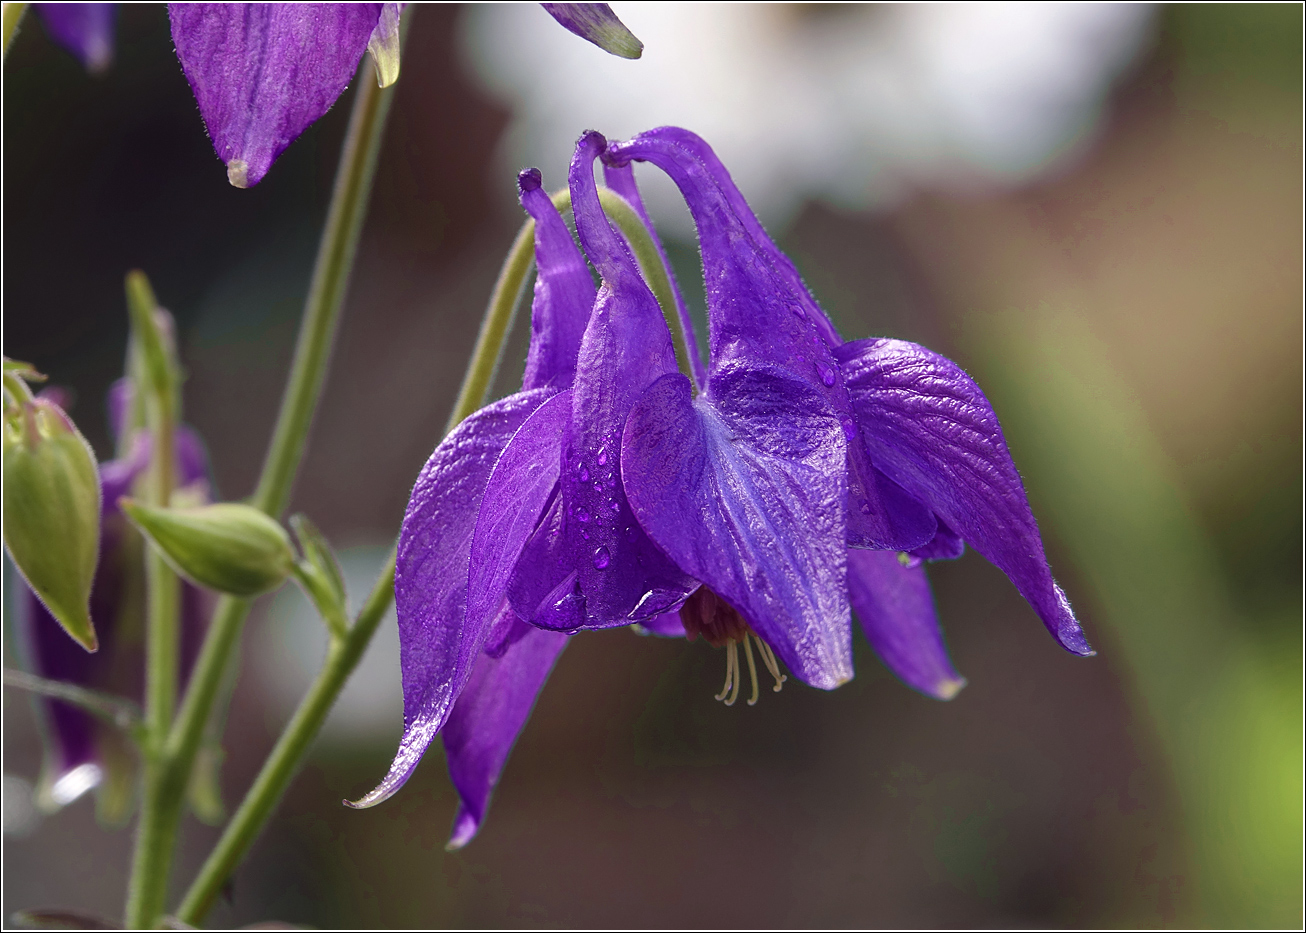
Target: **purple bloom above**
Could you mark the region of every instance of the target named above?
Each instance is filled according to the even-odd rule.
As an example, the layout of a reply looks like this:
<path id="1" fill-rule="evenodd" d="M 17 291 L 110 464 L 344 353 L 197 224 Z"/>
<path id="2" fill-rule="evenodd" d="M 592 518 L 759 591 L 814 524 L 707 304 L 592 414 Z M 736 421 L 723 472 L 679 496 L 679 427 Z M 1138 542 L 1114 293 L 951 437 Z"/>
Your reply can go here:
<path id="1" fill-rule="evenodd" d="M 43 677 L 129 696 L 143 696 L 143 671 L 139 665 L 139 644 L 143 636 L 144 588 L 141 539 L 117 506 L 118 498 L 130 494 L 137 479 L 148 469 L 151 457 L 150 435 L 140 430 L 133 436 L 126 456 L 100 464 L 102 499 L 100 553 L 91 596 L 91 615 L 100 639 L 100 651 L 91 655 L 70 640 L 37 597 L 25 588 L 26 653 L 33 672 Z M 135 755 L 119 732 L 81 709 L 56 700 L 39 699 L 46 716 L 46 757 L 38 794 L 44 806 L 53 809 L 68 804 L 92 788 L 102 787 L 100 817 L 111 824 L 124 820 L 134 791 L 131 776 Z M 202 444 L 192 430 L 181 426 L 176 435 L 178 488 L 195 498 L 208 498 L 208 467 Z M 181 621 L 183 677 L 197 654 L 210 597 L 195 586 L 183 584 Z M 110 389 L 110 411 L 115 433 L 122 432 L 129 390 L 125 379 Z"/>
<path id="2" fill-rule="evenodd" d="M 381 18 L 383 4 L 204 4 L 169 4 L 172 36 L 181 65 L 190 83 L 218 157 L 225 163 L 231 184 L 242 188 L 257 184 L 286 147 L 333 105 L 355 73 Z"/>
<path id="3" fill-rule="evenodd" d="M 107 70 L 113 61 L 116 5 L 112 3 L 45 3 L 34 5 L 48 34 L 59 44 L 76 56 L 91 74 L 100 74 Z"/>
<path id="4" fill-rule="evenodd" d="M 542 7 L 559 23 L 570 31 L 614 55 L 629 59 L 638 59 L 642 56 L 643 45 L 617 17 L 608 4 L 592 3 L 541 3 Z"/>
<path id="5" fill-rule="evenodd" d="M 417 481 L 401 535 L 396 580 L 405 698 L 405 735 L 389 774 L 358 806 L 375 805 L 402 787 L 435 734 L 443 731 L 449 766 L 461 803 L 450 846 L 464 845 L 476 832 L 509 751 L 569 633 L 632 624 L 653 635 L 697 638 L 727 649 L 727 681 L 718 699 L 734 703 L 744 682 L 740 647 L 758 700 L 756 650 L 779 691 L 783 665 L 811 686 L 829 690 L 852 678 L 851 609 L 884 662 L 908 685 L 945 700 L 965 685 L 947 656 L 922 561 L 960 557 L 966 541 L 1006 572 L 1065 648 L 1091 654 L 1062 591 L 1053 583 L 1025 494 L 988 401 L 957 365 L 918 346 L 894 340 L 842 341 L 783 254 L 773 245 L 707 143 L 685 130 L 662 128 L 609 147 L 596 132 L 581 136 L 569 182 L 582 255 L 532 172 L 521 174 L 522 204 L 536 221 L 537 281 L 524 390 L 471 416 L 439 445 Z M 679 185 L 698 227 L 708 299 L 709 365 L 692 359 L 682 376 L 663 315 L 626 244 L 600 210 L 592 163 L 602 155 L 608 182 L 643 215 L 629 162 L 657 164 Z M 585 265 L 586 257 L 603 280 L 596 294 Z"/>

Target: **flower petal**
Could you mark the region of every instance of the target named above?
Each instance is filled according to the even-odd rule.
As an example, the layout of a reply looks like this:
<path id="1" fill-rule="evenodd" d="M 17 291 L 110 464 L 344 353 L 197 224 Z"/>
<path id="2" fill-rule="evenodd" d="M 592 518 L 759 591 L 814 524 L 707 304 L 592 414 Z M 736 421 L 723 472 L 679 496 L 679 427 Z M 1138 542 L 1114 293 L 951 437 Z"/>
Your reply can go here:
<path id="1" fill-rule="evenodd" d="M 527 169 L 520 173 L 518 181 L 522 206 L 535 222 L 535 258 L 538 271 L 535 283 L 531 317 L 532 336 L 523 379 L 523 388 L 531 389 L 553 381 L 569 384 L 574 374 L 583 333 L 596 297 L 596 290 L 587 264 L 560 214 L 543 188 L 538 169 Z"/>
<path id="2" fill-rule="evenodd" d="M 179 60 L 193 91 L 217 155 L 226 164 L 230 183 L 241 188 L 257 184 L 284 149 L 333 105 L 357 70 L 358 63 L 380 18 L 382 4 L 176 3 L 169 5 L 172 36 Z"/>
<path id="3" fill-rule="evenodd" d="M 510 751 L 529 716 L 544 683 L 568 640 L 567 635 L 539 630 L 518 620 L 514 622 L 521 630 L 501 657 L 479 656 L 468 683 L 455 704 L 442 734 L 451 779 L 459 794 L 460 804 L 447 849 L 459 849 L 472 839 L 479 828 Z"/>
<path id="4" fill-rule="evenodd" d="M 799 382 L 740 368 L 731 373 L 714 373 L 715 403 L 691 398 L 689 379 L 677 373 L 662 378 L 638 401 L 627 422 L 621 451 L 627 495 L 643 528 L 676 563 L 727 601 L 804 682 L 829 690 L 852 677 L 849 611 L 845 587 L 843 435 L 839 422 L 828 413 L 822 398 Z"/>
<path id="5" fill-rule="evenodd" d="M 616 56 L 629 59 L 641 58 L 643 45 L 615 15 L 608 4 L 596 3 L 542 3 L 541 5 L 554 19 L 568 30 Z"/>
<path id="6" fill-rule="evenodd" d="M 873 648 L 891 671 L 910 687 L 941 700 L 951 699 L 966 683 L 952 666 L 944 646 L 931 591 L 922 566 L 904 566 L 897 554 L 890 551 L 850 550 L 848 557 L 848 585 L 850 601 Z"/>
<path id="7" fill-rule="evenodd" d="M 88 71 L 94 74 L 102 73 L 109 68 L 113 61 L 116 11 L 117 3 L 43 3 L 35 5 L 46 30 L 54 40 L 77 57 Z"/>
<path id="8" fill-rule="evenodd" d="M 822 396 L 839 416 L 847 439 L 847 505 L 845 523 L 848 542 L 852 546 L 907 549 L 926 543 L 934 533 L 934 517 L 919 503 L 879 477 L 867 453 L 831 348 L 841 343 L 832 325 L 808 292 L 789 259 L 772 243 L 712 149 L 697 135 L 676 127 L 662 127 L 610 146 L 604 160 L 614 165 L 638 159 L 655 164 L 675 181 L 690 208 L 699 232 L 708 305 L 710 373 L 706 394 L 710 397 L 717 391 L 713 383 L 717 373 L 738 365 L 784 372 Z"/>
<path id="9" fill-rule="evenodd" d="M 560 500 L 524 553 L 518 575 L 511 589 L 514 608 L 536 626 L 562 631 L 629 625 L 662 613 L 679 603 L 696 585 L 649 540 L 630 511 L 620 473 L 621 433 L 632 404 L 658 377 L 677 371 L 671 337 L 657 301 L 649 290 L 625 244 L 602 212 L 593 175 L 593 161 L 607 144 L 601 135 L 589 132 L 579 142 L 571 171 L 572 201 L 579 237 L 603 282 L 583 338 L 572 395 L 572 414 L 564 445 Z"/>
<path id="10" fill-rule="evenodd" d="M 396 82 L 399 76 L 401 51 L 400 18 L 408 3 L 383 3 L 378 21 L 368 41 L 367 50 L 371 54 L 377 74 L 378 86 L 382 88 L 388 87 Z"/>
<path id="11" fill-rule="evenodd" d="M 1036 524 L 994 411 L 977 385 L 953 362 L 916 344 L 890 339 L 870 339 L 847 343 L 836 351 L 876 464 L 911 494 L 927 504 L 948 526 L 1004 572 L 1039 614 L 1048 630 L 1069 650 L 1080 655 L 1093 654 L 1064 594 L 1052 579 Z"/>
<path id="12" fill-rule="evenodd" d="M 938 521 L 938 527 L 934 538 L 924 545 L 913 549 L 909 553 L 910 558 L 909 566 L 914 566 L 923 561 L 952 560 L 960 558 L 965 552 L 965 541 L 943 521 Z"/>
<path id="13" fill-rule="evenodd" d="M 652 635 L 668 638 L 687 638 L 687 633 L 678 610 L 656 616 L 635 627 L 637 633 L 643 635 Z"/>
<path id="14" fill-rule="evenodd" d="M 706 384 L 707 376 L 696 335 L 693 321 L 678 284 L 673 267 L 668 259 L 661 241 L 646 210 L 635 179 L 633 167 L 628 164 L 622 165 L 604 165 L 604 178 L 606 186 L 620 195 L 633 207 L 644 223 L 670 280 L 681 328 L 686 337 L 690 368 L 697 390 Z"/>
<path id="15" fill-rule="evenodd" d="M 467 631 L 468 577 L 476 519 L 494 467 L 517 430 L 552 394 L 550 390 L 539 389 L 510 396 L 481 409 L 458 425 L 435 450 L 417 479 L 405 516 L 398 547 L 395 588 L 404 694 L 405 732 L 391 768 L 378 787 L 352 806 L 361 808 L 377 804 L 398 790 L 416 767 L 427 746 L 444 723 L 481 650 L 488 622 L 482 622 L 481 631 Z"/>

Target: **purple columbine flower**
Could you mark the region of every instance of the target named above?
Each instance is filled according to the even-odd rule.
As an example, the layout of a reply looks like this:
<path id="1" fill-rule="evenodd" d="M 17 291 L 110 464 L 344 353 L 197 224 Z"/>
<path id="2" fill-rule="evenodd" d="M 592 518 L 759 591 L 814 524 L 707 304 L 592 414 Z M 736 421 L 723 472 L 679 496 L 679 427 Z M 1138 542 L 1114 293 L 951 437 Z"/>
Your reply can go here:
<path id="1" fill-rule="evenodd" d="M 390 773 L 357 807 L 379 803 L 406 782 L 433 736 L 443 728 L 451 774 L 462 800 L 450 846 L 461 846 L 477 831 L 500 769 L 569 633 L 632 624 L 656 635 L 699 637 L 727 649 L 727 682 L 718 698 L 733 704 L 744 680 L 741 647 L 758 698 L 756 650 L 780 690 L 782 663 L 809 685 L 829 690 L 852 677 L 850 601 L 881 658 L 909 685 L 946 700 L 964 684 L 947 657 L 921 561 L 959 557 L 967 540 L 1009 574 L 1066 648 L 1090 654 L 1064 596 L 1051 580 L 1034 521 L 990 406 L 956 365 L 915 345 L 890 340 L 843 343 L 701 138 L 666 127 L 611 147 L 595 132 L 582 136 L 570 171 L 570 187 L 580 243 L 603 282 L 595 295 L 581 256 L 532 173 L 522 174 L 523 204 L 537 221 L 538 279 L 525 390 L 472 416 L 438 447 L 418 480 L 401 535 L 396 583 L 405 695 L 405 734 Z M 699 227 L 709 311 L 709 366 L 691 358 L 688 377 L 678 372 L 667 325 L 624 242 L 601 213 L 592 163 L 602 153 L 609 183 L 643 213 L 628 162 L 646 159 L 668 172 L 682 190 Z"/>
<path id="2" fill-rule="evenodd" d="M 115 3 L 43 3 L 34 5 L 48 34 L 60 45 L 76 56 L 91 74 L 101 74 L 109 68 L 113 61 L 116 7 Z"/>
<path id="3" fill-rule="evenodd" d="M 102 503 L 100 551 L 89 607 L 100 643 L 99 652 L 90 655 L 70 639 L 31 590 L 25 590 L 26 653 L 31 670 L 40 676 L 131 697 L 143 695 L 140 649 L 143 637 L 144 588 L 141 539 L 116 505 L 150 466 L 151 448 L 149 434 L 139 430 L 129 439 L 124 456 L 100 464 Z M 57 700 L 37 700 L 44 714 L 46 755 L 37 795 L 46 809 L 61 808 L 93 788 L 102 787 L 100 816 L 111 824 L 125 820 L 133 792 L 134 755 L 120 733 L 83 710 Z M 192 430 L 181 426 L 176 433 L 178 488 L 199 501 L 208 499 L 208 466 L 202 443 Z M 183 583 L 181 613 L 181 650 L 184 678 L 198 652 L 210 597 L 197 587 Z M 131 388 L 121 379 L 110 391 L 110 420 L 116 436 L 123 433 Z"/>

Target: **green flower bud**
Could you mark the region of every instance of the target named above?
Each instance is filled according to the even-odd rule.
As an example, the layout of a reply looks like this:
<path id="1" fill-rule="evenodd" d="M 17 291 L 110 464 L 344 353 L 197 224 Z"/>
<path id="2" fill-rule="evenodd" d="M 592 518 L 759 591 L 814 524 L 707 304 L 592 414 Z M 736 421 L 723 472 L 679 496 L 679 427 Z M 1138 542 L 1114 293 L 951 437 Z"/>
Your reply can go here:
<path id="1" fill-rule="evenodd" d="M 3 541 L 16 567 L 38 597 L 72 638 L 92 653 L 99 648 L 88 606 L 98 557 L 101 508 L 101 490 L 96 460 L 91 448 L 59 405 L 45 399 L 22 398 L 23 388 L 7 393 L 3 432 Z"/>
<path id="2" fill-rule="evenodd" d="M 254 596 L 277 588 L 294 569 L 295 557 L 289 536 L 277 521 L 252 506 L 234 503 L 222 503 L 191 508 L 155 508 L 124 498 L 119 503 L 132 522 L 146 535 L 178 573 L 195 583 L 222 592 L 243 597 Z"/>

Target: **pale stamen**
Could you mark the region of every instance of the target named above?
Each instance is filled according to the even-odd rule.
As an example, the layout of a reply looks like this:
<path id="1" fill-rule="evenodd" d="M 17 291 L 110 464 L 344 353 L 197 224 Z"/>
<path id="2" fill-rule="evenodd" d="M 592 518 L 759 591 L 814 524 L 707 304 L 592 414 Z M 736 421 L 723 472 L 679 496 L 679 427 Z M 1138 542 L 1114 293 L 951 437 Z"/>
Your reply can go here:
<path id="1" fill-rule="evenodd" d="M 734 649 L 734 642 L 731 641 L 727 653 L 727 667 L 725 683 L 722 692 L 714 697 L 717 701 L 721 701 L 725 699 L 731 688 L 734 677 L 736 673 L 737 660 L 737 656 Z"/>
<path id="2" fill-rule="evenodd" d="M 753 632 L 753 636 L 757 641 L 764 665 L 776 681 L 772 692 L 780 692 L 787 677 L 780 672 L 778 662 L 772 650 L 760 637 Z"/>
<path id="3" fill-rule="evenodd" d="M 725 702 L 725 706 L 733 706 L 738 698 L 742 683 L 741 671 L 738 659 L 738 642 L 732 639 L 727 646 L 728 656 L 728 666 L 734 670 L 734 680 L 732 692 Z"/>
<path id="4" fill-rule="evenodd" d="M 755 705 L 759 697 L 759 687 L 756 667 L 750 642 L 746 634 L 743 643 L 750 673 L 752 685 L 752 697 L 746 702 L 750 707 Z"/>

